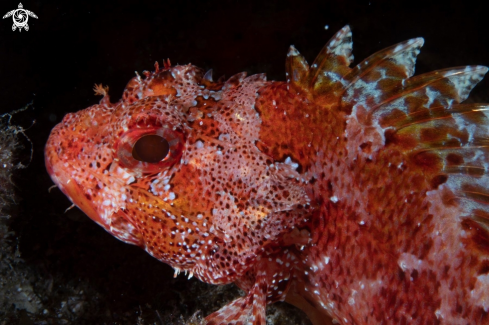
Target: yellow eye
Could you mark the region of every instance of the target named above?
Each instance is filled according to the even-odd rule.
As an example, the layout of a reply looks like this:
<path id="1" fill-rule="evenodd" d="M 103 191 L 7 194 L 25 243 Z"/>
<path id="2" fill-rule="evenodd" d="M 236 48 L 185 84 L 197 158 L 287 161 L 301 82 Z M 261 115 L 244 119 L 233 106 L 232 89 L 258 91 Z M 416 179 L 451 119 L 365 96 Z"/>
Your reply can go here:
<path id="1" fill-rule="evenodd" d="M 132 155 L 134 159 L 144 162 L 149 163 L 157 163 L 164 159 L 168 155 L 169 151 L 169 145 L 168 141 L 164 138 L 155 134 L 150 135 L 146 135 L 137 140 L 133 147 L 132 151 Z"/>

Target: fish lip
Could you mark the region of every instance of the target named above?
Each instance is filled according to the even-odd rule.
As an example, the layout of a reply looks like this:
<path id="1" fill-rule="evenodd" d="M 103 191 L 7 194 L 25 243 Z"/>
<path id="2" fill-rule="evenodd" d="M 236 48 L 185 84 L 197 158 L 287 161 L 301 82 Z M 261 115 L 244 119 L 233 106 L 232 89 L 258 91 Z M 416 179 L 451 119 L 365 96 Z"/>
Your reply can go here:
<path id="1" fill-rule="evenodd" d="M 69 172 L 66 171 L 65 164 L 69 163 L 59 158 L 57 151 L 58 145 L 57 137 L 52 135 L 49 138 L 44 151 L 45 165 L 48 173 L 55 184 L 68 198 L 74 204 L 90 218 L 112 235 L 118 239 L 126 243 L 144 247 L 144 242 L 138 234 L 133 232 L 127 233 L 123 231 L 128 228 L 121 228 L 121 224 L 114 226 L 114 220 L 118 217 L 127 220 L 122 211 L 116 211 L 105 217 L 99 212 L 98 205 L 93 202 L 90 197 L 86 195 L 83 189 L 74 178 L 71 177 Z"/>
<path id="2" fill-rule="evenodd" d="M 45 165 L 48 173 L 55 184 L 69 199 L 71 202 L 79 208 L 93 220 L 99 224 L 106 228 L 105 222 L 100 217 L 93 203 L 85 196 L 83 191 L 76 181 L 65 172 L 58 166 L 62 163 L 57 154 L 53 146 L 53 140 L 50 136 L 45 148 Z"/>
<path id="3" fill-rule="evenodd" d="M 59 141 L 57 141 L 57 136 L 54 136 L 52 132 L 46 144 L 44 152 L 44 157 L 46 169 L 52 180 L 59 189 L 67 196 L 70 201 L 97 223 L 107 229 L 106 223 L 100 216 L 93 202 L 86 197 L 83 190 L 79 185 L 62 167 L 63 161 L 59 158 L 57 150 L 59 147 Z"/>

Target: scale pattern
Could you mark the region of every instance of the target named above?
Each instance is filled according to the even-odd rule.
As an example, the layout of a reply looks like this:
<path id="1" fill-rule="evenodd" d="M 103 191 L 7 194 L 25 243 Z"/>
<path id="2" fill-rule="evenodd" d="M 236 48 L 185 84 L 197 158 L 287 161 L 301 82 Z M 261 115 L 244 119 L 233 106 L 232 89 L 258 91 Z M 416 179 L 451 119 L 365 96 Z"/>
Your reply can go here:
<path id="1" fill-rule="evenodd" d="M 342 324 L 489 324 L 489 140 L 489 105 L 462 103 L 475 85 L 482 79 L 488 68 L 480 66 L 454 68 L 413 76 L 416 57 L 423 43 L 423 38 L 409 40 L 375 53 L 353 68 L 349 67 L 353 59 L 350 27 L 345 26 L 327 43 L 311 66 L 292 45 L 286 58 L 286 82 L 268 82 L 264 75 L 237 74 L 224 82 L 212 80 L 212 74 L 191 65 L 155 67 L 155 71 L 131 79 L 118 103 L 110 103 L 108 88 L 96 86 L 96 93 L 104 96 L 99 104 L 68 115 L 53 129 L 45 150 L 47 169 L 56 185 L 86 214 L 120 240 L 139 246 L 158 259 L 205 282 L 216 284 L 236 282 L 247 294 L 205 318 L 209 324 L 265 324 L 265 305 L 284 300 L 304 310 L 315 325 L 329 323 L 329 317 Z M 146 162 L 133 156 L 133 145 L 146 135 L 158 135 L 169 143 L 168 155 L 159 162 Z"/>

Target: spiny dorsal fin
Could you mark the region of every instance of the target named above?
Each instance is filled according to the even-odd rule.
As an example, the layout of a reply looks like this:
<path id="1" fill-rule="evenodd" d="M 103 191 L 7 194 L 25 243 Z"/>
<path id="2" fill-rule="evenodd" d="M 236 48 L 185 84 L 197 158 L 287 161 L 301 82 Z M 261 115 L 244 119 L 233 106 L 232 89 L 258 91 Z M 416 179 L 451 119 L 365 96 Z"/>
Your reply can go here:
<path id="1" fill-rule="evenodd" d="M 367 100 L 348 106 L 352 108 L 356 106 L 361 105 L 367 116 L 362 120 L 369 121 L 377 121 L 383 127 L 387 127 L 388 121 L 393 120 L 400 122 L 405 118 L 409 120 L 409 114 L 419 111 L 423 111 L 440 106 L 448 109 L 453 105 L 461 102 L 466 99 L 471 90 L 482 78 L 487 70 L 487 67 L 477 66 L 467 66 L 436 71 L 413 77 L 402 81 L 402 84 L 395 88 L 392 88 L 388 95 L 379 95 L 380 100 Z M 358 106 L 355 112 L 358 112 Z"/>
<path id="2" fill-rule="evenodd" d="M 396 119 L 384 120 L 380 124 L 385 130 L 386 145 L 395 144 L 401 145 L 414 156 L 425 155 L 436 155 L 440 171 L 447 174 L 462 174 L 472 176 L 482 176 L 488 172 L 489 154 L 489 104 L 456 104 L 449 108 L 439 106 L 428 109 L 420 110 Z"/>
<path id="3" fill-rule="evenodd" d="M 344 84 L 346 84 L 342 98 L 342 110 L 350 113 L 355 104 L 360 104 L 366 107 L 371 107 L 390 97 L 401 88 L 405 80 L 413 75 L 416 58 L 424 41 L 422 38 L 416 38 L 391 46 L 372 55 L 356 66 L 349 74 L 344 77 Z"/>
<path id="4" fill-rule="evenodd" d="M 289 49 L 286 61 L 286 70 L 287 82 L 294 84 L 303 89 L 308 91 L 312 91 L 315 97 L 325 96 L 329 98 L 336 95 L 335 89 L 342 89 L 341 79 L 352 70 L 348 67 L 353 59 L 352 52 L 352 34 L 349 26 L 347 25 L 337 32 L 323 48 L 318 55 L 310 67 L 304 57 L 292 45 Z"/>
<path id="5" fill-rule="evenodd" d="M 489 104 L 461 104 L 476 84 L 481 81 L 488 68 L 481 66 L 471 66 L 451 68 L 432 72 L 413 77 L 415 60 L 420 48 L 423 44 L 423 39 L 417 38 L 390 47 L 374 54 L 352 69 L 341 81 L 343 88 L 340 100 L 341 109 L 350 114 L 347 123 L 346 133 L 349 138 L 349 151 L 355 153 L 365 140 L 370 142 L 373 150 L 391 146 L 406 154 L 406 158 L 426 176 L 433 189 L 448 188 L 451 197 L 447 197 L 447 202 L 456 201 L 463 210 L 464 216 L 479 224 L 485 229 L 489 229 Z"/>
<path id="6" fill-rule="evenodd" d="M 346 134 L 349 138 L 349 152 L 353 153 L 367 139 L 375 150 L 387 146 L 396 146 L 406 154 L 407 158 L 430 174 L 433 189 L 446 183 L 457 199 L 463 200 L 468 214 L 478 212 L 478 220 L 489 220 L 489 106 L 481 104 L 461 104 L 468 96 L 473 87 L 481 80 L 488 69 L 482 66 L 469 66 L 440 70 L 413 77 L 416 58 L 424 42 L 423 38 L 415 38 L 384 49 L 370 56 L 352 69 L 348 67 L 352 59 L 351 51 L 352 45 L 350 27 L 345 25 L 326 45 L 310 67 L 304 58 L 294 47 L 290 48 L 287 60 L 287 82 L 309 91 L 318 102 L 333 103 L 340 101 L 340 109 L 350 114 L 347 124 Z"/>
<path id="7" fill-rule="evenodd" d="M 462 207 L 466 217 L 470 217 L 485 229 L 489 230 L 489 104 L 454 104 L 450 108 L 439 106 L 418 110 L 406 116 L 390 120 L 384 120 L 381 126 L 387 128 L 385 133 L 386 145 L 395 145 L 406 149 L 410 161 L 419 166 L 429 175 L 432 188 L 435 189 L 442 185 L 448 188 L 454 196 L 446 201 L 455 201 Z"/>
<path id="8" fill-rule="evenodd" d="M 288 52 L 286 60 L 286 78 L 288 83 L 291 83 L 303 88 L 307 87 L 307 78 L 309 71 L 309 65 L 305 59 L 297 50 L 293 45 L 291 45 Z"/>
<path id="9" fill-rule="evenodd" d="M 362 98 L 362 94 L 358 95 L 359 90 L 365 94 L 371 93 L 372 87 L 384 92 L 385 96 L 393 89 L 399 86 L 403 80 L 410 77 L 414 72 L 415 59 L 424 41 L 420 38 L 409 40 L 390 47 L 374 54 L 352 69 L 348 67 L 353 60 L 352 49 L 352 34 L 349 26 L 347 25 L 334 35 L 322 49 L 310 67 L 304 58 L 292 45 L 289 50 L 286 63 L 287 82 L 294 84 L 312 93 L 315 98 L 331 102 L 343 94 L 345 106 L 352 105 L 355 96 Z M 371 87 L 364 87 L 366 83 L 377 83 Z"/>
<path id="10" fill-rule="evenodd" d="M 327 92 L 337 88 L 342 85 L 338 81 L 342 80 L 345 75 L 351 72 L 349 66 L 353 60 L 352 49 L 352 34 L 349 26 L 346 25 L 332 37 L 319 53 L 311 66 L 309 74 L 309 86 L 314 92 L 316 96 L 321 94 L 326 95 Z"/>

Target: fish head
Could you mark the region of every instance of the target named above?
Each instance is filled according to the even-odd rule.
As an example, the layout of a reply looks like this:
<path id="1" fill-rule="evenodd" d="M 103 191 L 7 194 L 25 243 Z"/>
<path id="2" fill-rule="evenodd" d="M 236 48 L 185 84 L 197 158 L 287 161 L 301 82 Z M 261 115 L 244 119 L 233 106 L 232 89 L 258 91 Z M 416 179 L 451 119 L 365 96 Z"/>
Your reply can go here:
<path id="1" fill-rule="evenodd" d="M 259 136 L 261 120 L 254 107 L 260 89 L 268 84 L 262 74 L 246 78 L 244 73 L 232 77 L 226 82 L 214 82 L 197 67 L 187 65 L 172 67 L 146 74 L 146 78 L 135 77 L 127 85 L 121 101 L 112 105 L 106 95 L 99 104 L 66 116 L 52 131 L 45 149 L 46 167 L 54 182 L 71 201 L 108 232 L 124 242 L 140 246 L 153 256 L 178 270 L 187 271 L 208 283 L 229 283 L 244 275 L 253 265 L 256 258 L 268 246 L 276 244 L 284 233 L 290 233 L 296 225 L 307 221 L 309 198 L 304 189 L 304 181 L 291 163 L 274 161 L 255 146 Z"/>

